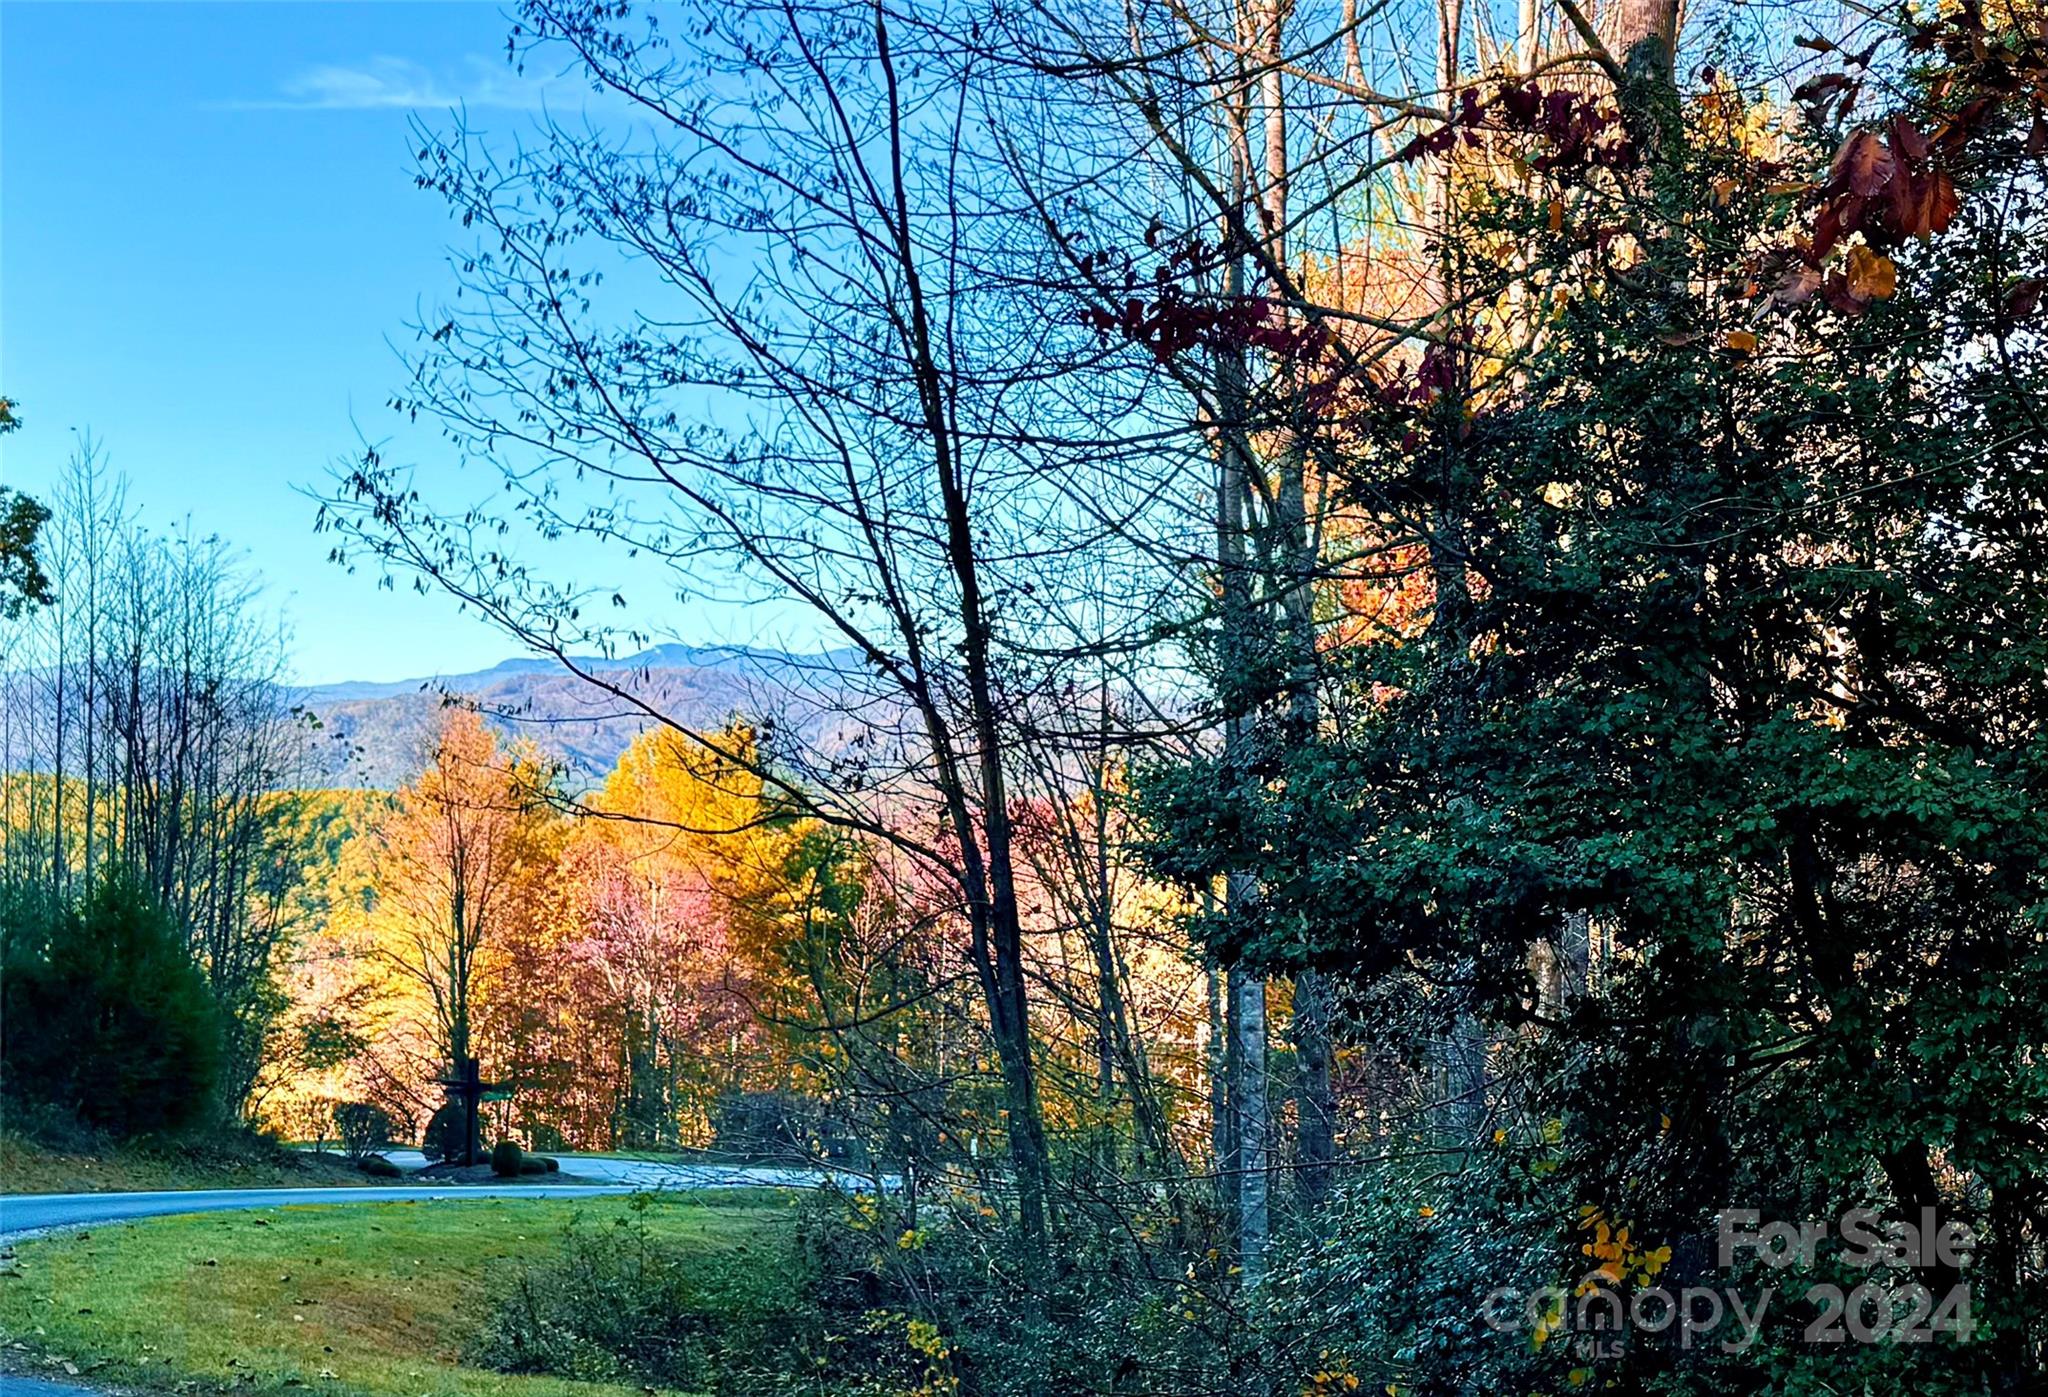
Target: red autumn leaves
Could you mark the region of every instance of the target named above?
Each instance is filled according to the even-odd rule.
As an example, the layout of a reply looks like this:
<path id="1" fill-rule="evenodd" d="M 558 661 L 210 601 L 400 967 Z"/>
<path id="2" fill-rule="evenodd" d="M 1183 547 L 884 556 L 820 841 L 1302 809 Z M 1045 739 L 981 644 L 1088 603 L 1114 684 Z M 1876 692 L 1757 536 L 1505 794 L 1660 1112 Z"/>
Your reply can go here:
<path id="1" fill-rule="evenodd" d="M 1866 243 L 1877 249 L 1945 231 L 1959 208 L 1955 184 L 1939 159 L 1961 141 L 1958 128 L 1946 127 L 1938 145 L 1922 134 L 1908 117 L 1894 117 L 1886 134 L 1860 128 L 1846 139 L 1833 160 L 1813 229 L 1813 256 L 1822 259 L 1848 234 L 1861 233 Z"/>
<path id="2" fill-rule="evenodd" d="M 2016 24 L 1995 39 L 1976 0 L 1966 0 L 1954 11 L 1913 31 L 1907 47 L 1920 53 L 1940 53 L 1949 65 L 1929 82 L 1926 102 L 1938 112 L 1926 133 L 1905 113 L 1880 126 L 1860 128 L 1848 134 L 1831 162 L 1808 239 L 1768 260 L 1774 301 L 1795 305 L 1818 293 L 1831 307 L 1851 316 L 1891 294 L 1896 270 L 1884 252 L 1914 238 L 1928 238 L 1946 231 L 1960 208 L 1954 172 L 1965 169 L 1981 138 L 1994 134 L 2003 105 L 2016 99 L 2031 106 L 2032 124 L 2023 144 L 2026 155 L 2037 158 L 2048 150 L 2048 20 Z M 1819 118 L 1833 105 L 1846 114 L 1861 85 L 1844 74 L 1831 74 L 1805 83 L 1797 94 Z M 2008 287 L 2000 307 L 2007 320 L 2027 319 L 2039 308 L 2044 287 L 2037 277 Z M 1821 269 L 1830 252 L 1852 236 L 1860 236 L 1840 270 L 1824 274 Z M 1849 57 L 1852 67 L 1868 67 L 1871 52 Z M 1825 42 L 1801 40 L 1807 46 L 1829 52 Z"/>
<path id="3" fill-rule="evenodd" d="M 1280 304 L 1261 295 L 1222 301 L 1196 298 L 1172 282 L 1160 282 L 1151 297 L 1129 296 L 1116 306 L 1090 308 L 1082 312 L 1082 321 L 1106 338 L 1117 338 L 1147 347 L 1162 363 L 1189 349 L 1198 347 L 1257 348 L 1283 354 L 1317 353 L 1328 342 L 1328 331 L 1317 323 L 1291 324 Z"/>
<path id="4" fill-rule="evenodd" d="M 1397 152 L 1394 159 L 1405 164 L 1427 155 L 1447 155 L 1462 139 L 1469 146 L 1480 145 L 1482 131 L 1538 136 L 1549 148 L 1527 162 L 1531 171 L 1561 177 L 1597 167 L 1623 172 L 1636 166 L 1640 155 L 1613 108 L 1598 98 L 1562 88 L 1546 90 L 1532 82 L 1504 85 L 1484 101 L 1473 88 L 1462 91 L 1456 113 L 1437 130 L 1416 136 Z"/>
<path id="5" fill-rule="evenodd" d="M 1954 182 L 1937 157 L 1940 151 L 1903 115 L 1893 118 L 1883 134 L 1868 128 L 1853 131 L 1837 150 L 1822 189 L 1810 236 L 1764 259 L 1762 274 L 1777 305 L 1798 305 L 1818 295 L 1834 310 L 1849 317 L 1860 316 L 1873 301 L 1890 298 L 1896 287 L 1896 266 L 1882 251 L 1914 237 L 1925 238 L 1946 230 L 1959 207 Z M 1837 268 L 1824 271 L 1828 256 L 1850 235 L 1862 236 Z"/>

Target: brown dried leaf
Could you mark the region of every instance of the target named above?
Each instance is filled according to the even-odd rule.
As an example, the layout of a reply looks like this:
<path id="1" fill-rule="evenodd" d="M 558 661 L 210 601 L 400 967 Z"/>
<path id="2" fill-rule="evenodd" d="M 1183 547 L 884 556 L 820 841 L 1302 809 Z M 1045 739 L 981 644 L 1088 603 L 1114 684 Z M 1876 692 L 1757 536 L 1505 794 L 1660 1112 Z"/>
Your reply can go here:
<path id="1" fill-rule="evenodd" d="M 1786 269 L 1773 288 L 1773 299 L 1783 305 L 1799 305 L 1810 299 L 1820 287 L 1822 278 L 1818 269 L 1802 260 L 1794 263 Z"/>
<path id="2" fill-rule="evenodd" d="M 1891 179 L 1897 168 L 1897 162 L 1890 146 L 1873 132 L 1866 129 L 1856 131 L 1843 143 L 1831 167 L 1831 180 L 1836 187 L 1866 198 L 1877 195 Z"/>
<path id="3" fill-rule="evenodd" d="M 1891 222 L 1901 237 L 1927 237 L 1946 230 L 1958 209 L 1958 200 L 1953 180 L 1941 169 L 1932 169 L 1913 174 L 1904 174 L 1893 182 L 1889 191 Z"/>
<path id="4" fill-rule="evenodd" d="M 1929 147 L 1926 138 L 1909 118 L 1902 114 L 1894 118 L 1892 144 L 1894 151 L 1908 163 L 1916 163 L 1927 159 Z"/>
<path id="5" fill-rule="evenodd" d="M 1862 244 L 1850 250 L 1847 268 L 1847 280 L 1850 294 L 1861 301 L 1889 299 L 1896 291 L 1896 266 L 1890 259 Z"/>
<path id="6" fill-rule="evenodd" d="M 1862 197 L 1845 193 L 1824 203 L 1815 217 L 1812 254 L 1816 259 L 1824 257 L 1847 234 L 1861 227 L 1866 202 Z"/>

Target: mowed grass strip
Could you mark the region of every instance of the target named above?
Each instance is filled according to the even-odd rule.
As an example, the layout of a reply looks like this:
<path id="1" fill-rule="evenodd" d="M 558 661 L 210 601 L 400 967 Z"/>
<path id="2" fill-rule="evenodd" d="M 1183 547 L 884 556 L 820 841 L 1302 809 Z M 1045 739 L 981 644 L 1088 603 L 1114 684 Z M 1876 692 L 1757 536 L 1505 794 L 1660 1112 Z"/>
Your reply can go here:
<path id="1" fill-rule="evenodd" d="M 92 1379 L 164 1388 L 195 1381 L 201 1390 L 406 1397 L 501 1394 L 511 1397 L 614 1397 L 637 1389 L 483 1371 L 463 1366 L 463 1351 L 489 1313 L 492 1284 L 560 1254 L 564 1229 L 576 1218 L 592 1230 L 629 1215 L 630 1198 L 588 1200 L 451 1199 L 343 1206 L 307 1206 L 153 1219 L 17 1243 L 14 1260 L 0 1267 L 0 1341 L 70 1362 Z M 777 1267 L 787 1238 L 788 1201 L 772 1193 L 707 1193 L 658 1198 L 642 1213 L 651 1235 L 707 1267 L 754 1272 Z"/>

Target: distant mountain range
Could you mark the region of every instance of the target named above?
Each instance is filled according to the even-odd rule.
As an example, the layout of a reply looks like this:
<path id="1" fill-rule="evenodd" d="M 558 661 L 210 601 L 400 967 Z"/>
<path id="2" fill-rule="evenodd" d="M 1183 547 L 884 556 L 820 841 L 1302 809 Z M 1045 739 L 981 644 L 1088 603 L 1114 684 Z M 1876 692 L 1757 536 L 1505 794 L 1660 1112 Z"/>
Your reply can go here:
<path id="1" fill-rule="evenodd" d="M 547 658 L 513 658 L 484 671 L 389 682 L 352 681 L 304 688 L 294 700 L 321 721 L 322 778 L 330 785 L 395 789 L 419 770 L 444 710 L 452 702 L 472 702 L 502 734 L 527 739 L 566 764 L 572 776 L 595 782 L 611 769 L 621 752 L 651 722 L 631 704 L 606 694 Z M 803 729 L 831 721 L 820 708 L 790 714 L 792 688 L 828 691 L 854 661 L 850 651 L 800 656 L 768 650 L 664 644 L 624 658 L 578 657 L 578 662 L 681 722 L 705 729 L 738 717 L 756 721 L 767 715 Z"/>

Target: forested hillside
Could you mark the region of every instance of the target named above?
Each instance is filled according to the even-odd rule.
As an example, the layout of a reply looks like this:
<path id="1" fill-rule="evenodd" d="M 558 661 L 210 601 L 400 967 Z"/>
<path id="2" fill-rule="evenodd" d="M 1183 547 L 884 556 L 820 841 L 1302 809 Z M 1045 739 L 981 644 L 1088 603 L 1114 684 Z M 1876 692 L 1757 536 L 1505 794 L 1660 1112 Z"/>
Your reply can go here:
<path id="1" fill-rule="evenodd" d="M 564 781 L 579 788 L 599 781 L 651 721 L 641 706 L 592 689 L 545 660 L 508 660 L 486 671 L 385 681 L 295 685 L 280 676 L 271 681 L 280 715 L 297 714 L 305 728 L 293 779 L 322 787 L 394 790 L 424 767 L 448 709 L 466 707 L 481 713 L 501 737 L 525 739 L 561 768 Z M 851 732 L 831 710 L 831 695 L 846 655 L 789 655 L 780 652 L 664 645 L 618 659 L 585 658 L 597 670 L 614 676 L 641 701 L 696 727 L 717 727 L 739 716 L 781 713 L 786 726 L 813 739 L 845 742 Z M 27 669 L 0 676 L 18 732 L 56 723 L 52 707 L 86 683 L 86 670 L 76 667 L 62 684 L 52 669 Z M 11 759 L 23 770 L 31 758 L 20 750 Z"/>
<path id="2" fill-rule="evenodd" d="M 590 784 L 602 778 L 650 721 L 640 706 L 592 689 L 546 660 L 508 660 L 486 671 L 385 682 L 345 682 L 293 689 L 288 698 L 319 720 L 324 741 L 317 749 L 325 785 L 394 789 L 420 770 L 432 748 L 442 716 L 450 705 L 469 705 L 484 713 L 501 736 L 524 738 L 561 766 L 571 783 Z M 738 716 L 782 712 L 788 725 L 815 735 L 830 722 L 817 705 L 791 698 L 792 679 L 814 677 L 819 692 L 830 693 L 833 667 L 848 662 L 846 655 L 794 656 L 778 652 L 670 644 L 616 658 L 582 657 L 594 670 L 614 676 L 642 701 L 694 727 L 718 727 Z"/>

